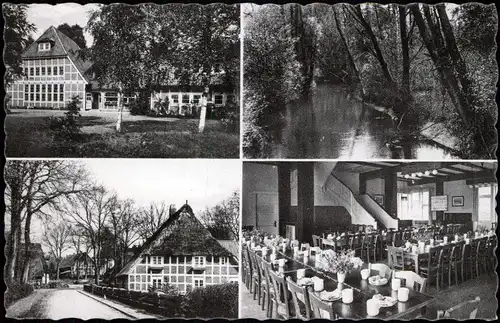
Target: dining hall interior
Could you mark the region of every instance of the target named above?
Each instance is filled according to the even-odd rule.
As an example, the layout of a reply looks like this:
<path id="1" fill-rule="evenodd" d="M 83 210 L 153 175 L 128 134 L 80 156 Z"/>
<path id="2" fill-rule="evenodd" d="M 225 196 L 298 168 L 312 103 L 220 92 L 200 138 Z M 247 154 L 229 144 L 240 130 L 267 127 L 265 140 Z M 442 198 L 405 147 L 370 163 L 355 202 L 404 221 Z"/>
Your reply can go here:
<path id="1" fill-rule="evenodd" d="M 495 320 L 498 306 L 496 295 L 498 280 L 496 272 L 497 220 L 496 204 L 497 186 L 496 176 L 497 162 L 454 161 L 446 162 L 360 161 L 278 162 L 243 162 L 242 221 L 242 279 L 240 291 L 240 318 L 307 319 L 317 318 L 340 319 L 437 319 L 446 318 Z"/>

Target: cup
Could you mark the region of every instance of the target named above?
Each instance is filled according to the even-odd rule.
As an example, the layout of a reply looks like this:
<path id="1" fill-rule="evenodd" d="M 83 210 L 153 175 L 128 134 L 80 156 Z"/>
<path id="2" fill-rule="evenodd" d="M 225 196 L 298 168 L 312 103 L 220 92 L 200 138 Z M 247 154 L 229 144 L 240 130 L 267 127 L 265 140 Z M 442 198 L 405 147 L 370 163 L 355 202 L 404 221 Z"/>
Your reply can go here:
<path id="1" fill-rule="evenodd" d="M 392 290 L 396 290 L 395 291 L 399 289 L 400 287 L 401 289 L 401 280 L 397 278 L 393 278 L 391 282 Z"/>
<path id="2" fill-rule="evenodd" d="M 455 238 L 455 242 L 458 242 L 459 241 L 459 237 L 457 233 L 454 238 Z"/>
<path id="3" fill-rule="evenodd" d="M 323 279 L 319 279 L 319 278 L 315 280 L 314 281 L 314 290 L 318 292 L 322 291 L 324 288 L 324 283 Z"/>
<path id="4" fill-rule="evenodd" d="M 270 257 L 271 262 L 274 262 L 276 259 L 276 255 L 275 254 L 271 254 Z"/>
<path id="5" fill-rule="evenodd" d="M 298 269 L 297 274 L 297 279 L 301 279 L 305 277 L 305 269 Z"/>
<path id="6" fill-rule="evenodd" d="M 294 250 L 294 254 L 297 254 L 299 251 L 299 247 L 296 246 L 292 249 Z"/>
<path id="7" fill-rule="evenodd" d="M 304 258 L 309 257 L 309 249 L 308 251 L 307 249 L 303 251 L 303 254 Z"/>
<path id="8" fill-rule="evenodd" d="M 443 243 L 446 243 L 444 244 L 448 243 L 448 238 L 449 237 L 445 236 L 443 238 Z"/>
<path id="9" fill-rule="evenodd" d="M 379 303 L 374 299 L 371 299 L 367 300 L 367 312 L 368 316 L 375 316 L 379 314 Z"/>
<path id="10" fill-rule="evenodd" d="M 286 260 L 282 258 L 283 259 L 279 259 L 278 262 L 279 267 L 283 268 L 285 265 Z"/>
<path id="11" fill-rule="evenodd" d="M 408 301 L 409 297 L 409 289 L 405 287 L 402 287 L 398 289 L 398 299 L 400 302 L 404 302 Z"/>
<path id="12" fill-rule="evenodd" d="M 368 279 L 368 278 L 370 274 L 370 270 L 368 269 L 363 269 L 359 272 L 361 273 L 361 278 L 364 280 Z"/>
<path id="13" fill-rule="evenodd" d="M 262 251 L 262 255 L 263 257 L 267 255 L 267 247 L 264 247 L 260 250 Z"/>
<path id="14" fill-rule="evenodd" d="M 342 292 L 342 302 L 346 304 L 349 304 L 353 302 L 353 289 L 343 289 Z"/>
<path id="15" fill-rule="evenodd" d="M 466 237 L 465 242 L 467 245 L 470 244 L 470 240 L 471 239 L 467 238 Z"/>
<path id="16" fill-rule="evenodd" d="M 467 237 L 467 234 L 464 234 L 463 237 L 465 239 L 467 239 L 468 235 Z"/>

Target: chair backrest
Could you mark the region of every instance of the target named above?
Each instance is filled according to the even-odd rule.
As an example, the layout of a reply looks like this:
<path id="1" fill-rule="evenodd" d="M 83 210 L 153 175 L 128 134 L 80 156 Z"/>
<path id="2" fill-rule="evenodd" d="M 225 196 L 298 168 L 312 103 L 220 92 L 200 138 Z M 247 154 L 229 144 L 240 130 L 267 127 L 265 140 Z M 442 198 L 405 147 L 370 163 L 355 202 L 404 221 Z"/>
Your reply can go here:
<path id="1" fill-rule="evenodd" d="M 425 293 L 427 280 L 428 279 L 424 278 L 412 271 L 395 271 L 393 275 L 393 279 L 394 278 L 404 279 L 405 283 L 405 286 L 412 289 L 417 290 L 422 293 Z"/>
<path id="2" fill-rule="evenodd" d="M 451 259 L 451 254 L 453 246 L 454 245 L 449 244 L 448 245 L 444 245 L 441 250 L 439 258 L 439 262 L 442 266 L 443 263 L 448 263 Z"/>
<path id="3" fill-rule="evenodd" d="M 437 319 L 445 318 L 461 320 L 470 319 L 475 319 L 477 314 L 481 299 L 478 295 L 475 299 L 462 302 L 444 311 L 438 311 L 438 315 Z"/>
<path id="4" fill-rule="evenodd" d="M 390 252 L 389 253 L 393 267 L 397 266 L 402 268 L 403 271 L 404 269 L 404 250 L 396 247 L 392 247 Z"/>
<path id="5" fill-rule="evenodd" d="M 372 264 L 370 262 L 369 267 L 371 276 L 373 272 L 375 272 L 381 277 L 383 277 L 389 279 L 391 278 L 392 272 L 391 268 L 384 264 L 380 263 L 376 263 Z"/>
<path id="6" fill-rule="evenodd" d="M 326 239 L 322 239 L 322 244 L 324 249 L 334 249 L 335 251 L 335 241 L 330 240 Z"/>
<path id="7" fill-rule="evenodd" d="M 278 306 L 282 306 L 285 310 L 285 319 L 290 319 L 289 300 L 287 290 L 286 282 L 284 276 L 279 275 L 274 271 L 270 269 L 269 274 L 270 280 L 275 291 L 275 300 Z"/>
<path id="8" fill-rule="evenodd" d="M 470 243 L 471 251 L 471 258 L 475 258 L 478 256 L 478 252 L 480 247 L 480 239 L 471 239 Z"/>
<path id="9" fill-rule="evenodd" d="M 327 317 L 331 320 L 336 320 L 336 315 L 334 311 L 333 310 L 332 303 L 321 300 L 321 298 L 312 290 L 314 289 L 309 288 L 308 291 L 310 303 L 314 314 L 314 319 L 318 319 L 322 318 L 321 311 L 325 311 L 328 313 L 329 317 Z"/>
<path id="10" fill-rule="evenodd" d="M 316 235 L 312 235 L 313 246 L 316 247 L 321 247 L 321 237 Z"/>
<path id="11" fill-rule="evenodd" d="M 252 270 L 252 273 L 257 273 L 258 276 L 261 277 L 260 269 L 259 268 L 259 264 L 257 258 L 259 258 L 254 251 L 253 251 L 249 249 L 250 261 L 251 266 Z"/>
<path id="12" fill-rule="evenodd" d="M 404 244 L 403 240 L 402 233 L 401 231 L 398 231 L 394 232 L 392 241 L 394 246 L 398 246 L 398 247 Z"/>
<path id="13" fill-rule="evenodd" d="M 463 248 L 465 244 L 465 241 L 461 241 L 456 243 L 455 243 L 452 248 L 451 255 L 451 259 L 454 263 L 455 262 L 463 260 Z"/>
<path id="14" fill-rule="evenodd" d="M 311 319 L 311 307 L 309 299 L 309 295 L 307 291 L 307 286 L 299 286 L 289 277 L 286 278 L 287 287 L 291 294 L 295 310 L 295 316 L 303 320 L 307 320 Z M 305 310 L 305 314 L 302 314 L 300 304 L 301 302 L 304 306 Z M 302 296 L 303 302 L 299 300 L 298 294 Z"/>
<path id="15" fill-rule="evenodd" d="M 439 266 L 440 262 L 440 256 L 442 248 L 442 246 L 433 246 L 435 247 L 431 247 L 429 251 L 428 264 L 428 268 L 434 267 L 435 266 Z"/>

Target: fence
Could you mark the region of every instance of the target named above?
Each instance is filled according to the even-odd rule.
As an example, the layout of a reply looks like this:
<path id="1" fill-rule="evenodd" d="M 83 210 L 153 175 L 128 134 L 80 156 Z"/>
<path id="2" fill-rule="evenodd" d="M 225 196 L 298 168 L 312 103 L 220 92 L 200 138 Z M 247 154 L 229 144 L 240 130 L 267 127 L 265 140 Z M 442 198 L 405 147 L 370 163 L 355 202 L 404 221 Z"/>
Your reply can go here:
<path id="1" fill-rule="evenodd" d="M 120 302 L 131 306 L 135 308 L 143 309 L 153 313 L 161 314 L 171 310 L 171 306 L 165 306 L 170 303 L 173 305 L 179 301 L 179 296 L 168 295 L 151 292 L 133 291 L 122 288 L 115 288 L 95 285 L 93 284 L 87 284 L 83 286 L 83 290 L 89 293 L 103 297 L 116 300 Z"/>

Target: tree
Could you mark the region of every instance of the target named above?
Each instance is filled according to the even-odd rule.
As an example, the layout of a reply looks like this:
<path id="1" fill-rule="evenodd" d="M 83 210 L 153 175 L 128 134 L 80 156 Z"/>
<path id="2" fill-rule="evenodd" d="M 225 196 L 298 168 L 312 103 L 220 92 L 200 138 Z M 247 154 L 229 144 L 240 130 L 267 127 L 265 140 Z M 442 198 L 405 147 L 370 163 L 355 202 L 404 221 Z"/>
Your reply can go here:
<path id="1" fill-rule="evenodd" d="M 35 25 L 27 21 L 27 4 L 20 4 L 2 3 L 3 15 L 5 23 L 4 32 L 4 40 L 5 42 L 3 54 L 4 63 L 6 67 L 6 72 L 4 78 L 4 83 L 6 87 L 14 81 L 24 75 L 23 73 L 21 53 L 34 41 L 30 35 L 36 31 Z"/>
<path id="2" fill-rule="evenodd" d="M 77 24 L 70 26 L 69 24 L 65 23 L 58 26 L 57 29 L 73 40 L 79 47 L 83 49 L 87 48 L 86 41 L 85 36 L 84 38 L 83 28 Z"/>
<path id="3" fill-rule="evenodd" d="M 207 208 L 201 216 L 201 221 L 217 239 L 239 239 L 239 201 L 240 199 L 239 194 L 236 190 L 232 195 L 215 206 L 211 208 Z"/>
<path id="4" fill-rule="evenodd" d="M 6 212 L 10 217 L 10 233 L 7 253 L 6 278 L 8 282 L 17 277 L 20 282 L 27 282 L 29 269 L 29 256 L 24 260 L 22 273 L 16 273 L 15 270 L 19 255 L 18 251 L 22 235 L 22 223 L 24 223 L 24 235 L 25 255 L 29 255 L 30 238 L 32 219 L 34 215 L 42 217 L 46 220 L 51 218 L 51 211 L 61 211 L 61 203 L 72 196 L 86 190 L 87 182 L 87 174 L 80 164 L 69 161 L 35 160 L 9 160 L 6 164 L 5 172 L 6 190 L 5 196 L 6 204 Z"/>
<path id="5" fill-rule="evenodd" d="M 49 221 L 45 227 L 44 237 L 43 235 L 43 241 L 48 248 L 50 253 L 54 259 L 56 264 L 56 279 L 59 280 L 60 268 L 60 264 L 62 260 L 62 254 L 70 248 L 70 243 L 71 227 L 67 223 L 63 221 L 63 222 L 54 223 Z"/>
<path id="6" fill-rule="evenodd" d="M 67 215 L 77 228 L 81 230 L 84 235 L 88 240 L 93 252 L 92 260 L 94 265 L 95 283 L 99 284 L 99 274 L 101 254 L 102 248 L 104 243 L 103 238 L 103 234 L 116 202 L 116 196 L 110 193 L 102 186 L 95 186 L 84 192 L 77 194 L 67 206 L 66 211 Z"/>
<path id="7" fill-rule="evenodd" d="M 151 202 L 148 207 L 144 207 L 139 210 L 137 218 L 135 222 L 136 228 L 137 231 L 142 240 L 146 240 L 152 236 L 169 217 L 169 210 L 164 202 L 156 203 L 158 202 Z"/>

